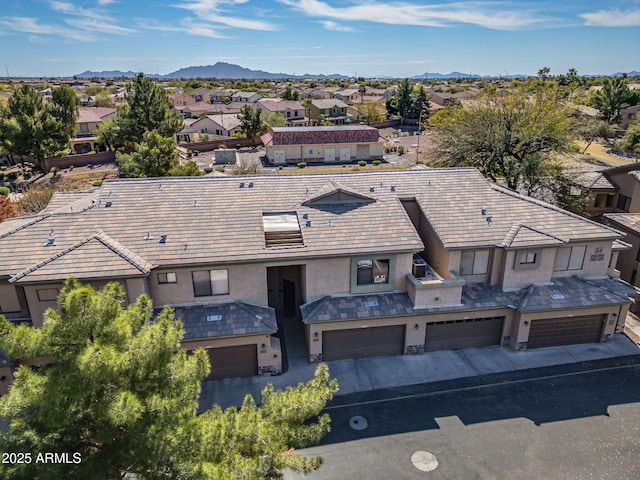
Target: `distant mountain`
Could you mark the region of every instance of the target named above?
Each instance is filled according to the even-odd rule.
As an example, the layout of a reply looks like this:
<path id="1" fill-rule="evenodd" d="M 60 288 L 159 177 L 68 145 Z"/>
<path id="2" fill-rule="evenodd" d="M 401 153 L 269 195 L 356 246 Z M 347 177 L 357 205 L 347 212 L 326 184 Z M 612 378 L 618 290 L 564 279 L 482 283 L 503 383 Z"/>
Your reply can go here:
<path id="1" fill-rule="evenodd" d="M 132 78 L 136 76 L 138 73 L 130 71 L 124 72 L 119 70 L 105 71 L 95 72 L 90 70 L 74 75 L 74 77 L 81 78 L 108 78 L 119 77 Z M 147 74 L 144 75 L 147 76 Z"/>
<path id="2" fill-rule="evenodd" d="M 441 79 L 448 78 L 446 79 L 459 78 L 482 78 L 482 76 L 475 74 L 463 73 L 455 71 L 447 74 L 443 74 L 435 72 L 427 72 L 423 74 L 417 75 L 411 78 L 418 79 L 423 79 L 428 78 L 437 79 Z"/>
<path id="3" fill-rule="evenodd" d="M 183 68 L 164 76 L 167 78 L 207 78 L 230 79 L 277 79 L 300 78 L 350 78 L 339 75 L 322 75 L 306 74 L 301 76 L 284 73 L 272 73 L 260 70 L 253 70 L 236 65 L 223 62 L 217 62 L 216 64 L 204 66 L 194 66 Z"/>

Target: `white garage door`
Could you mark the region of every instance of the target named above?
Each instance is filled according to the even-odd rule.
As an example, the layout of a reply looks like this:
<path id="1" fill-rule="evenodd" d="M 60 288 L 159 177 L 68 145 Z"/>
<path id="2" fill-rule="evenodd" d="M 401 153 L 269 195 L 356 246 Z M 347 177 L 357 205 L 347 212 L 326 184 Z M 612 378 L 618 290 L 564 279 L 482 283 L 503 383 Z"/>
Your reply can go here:
<path id="1" fill-rule="evenodd" d="M 350 161 L 351 159 L 351 149 L 349 148 L 341 148 L 340 151 L 340 160 L 343 161 Z"/>
<path id="2" fill-rule="evenodd" d="M 334 162 L 335 160 L 335 149 L 325 149 L 324 152 L 324 161 L 327 162 Z"/>

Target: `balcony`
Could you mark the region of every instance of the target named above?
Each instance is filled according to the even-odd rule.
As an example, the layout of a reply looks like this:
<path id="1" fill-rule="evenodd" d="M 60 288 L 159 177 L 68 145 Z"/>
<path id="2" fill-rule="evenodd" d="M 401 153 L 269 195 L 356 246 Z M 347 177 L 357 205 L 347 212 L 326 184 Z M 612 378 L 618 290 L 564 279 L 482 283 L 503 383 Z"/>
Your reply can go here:
<path id="1" fill-rule="evenodd" d="M 421 276 L 417 277 L 412 274 L 406 274 L 407 284 L 407 292 L 415 308 L 428 308 L 461 305 L 462 287 L 466 283 L 464 279 L 450 272 L 444 277 L 440 275 L 429 265 L 425 262 L 424 267 L 417 270 Z"/>

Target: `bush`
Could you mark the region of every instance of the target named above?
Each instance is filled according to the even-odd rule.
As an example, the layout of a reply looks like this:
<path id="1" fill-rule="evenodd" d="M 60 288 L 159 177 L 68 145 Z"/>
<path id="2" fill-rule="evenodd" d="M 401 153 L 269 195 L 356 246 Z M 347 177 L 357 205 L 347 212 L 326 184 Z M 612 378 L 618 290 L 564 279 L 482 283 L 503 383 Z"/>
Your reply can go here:
<path id="1" fill-rule="evenodd" d="M 397 150 L 399 155 L 403 155 L 405 150 L 404 146 L 398 146 L 398 150 Z"/>
<path id="2" fill-rule="evenodd" d="M 7 177 L 10 179 L 8 180 L 16 180 L 18 177 L 18 172 L 14 171 L 7 173 Z"/>
<path id="3" fill-rule="evenodd" d="M 203 170 L 205 174 L 208 174 L 212 172 L 213 170 L 213 168 L 211 167 L 205 167 Z"/>
<path id="4" fill-rule="evenodd" d="M 365 167 L 367 164 L 367 162 L 363 160 L 359 160 L 361 161 L 358 161 L 358 165 L 361 167 Z"/>
<path id="5" fill-rule="evenodd" d="M 11 190 L 7 187 L 0 187 L 0 195 L 5 196 L 9 195 L 10 191 Z"/>
<path id="6" fill-rule="evenodd" d="M 224 172 L 225 170 L 226 169 L 222 166 L 220 166 L 215 168 L 215 171 L 220 172 Z"/>
<path id="7" fill-rule="evenodd" d="M 372 165 L 375 166 L 379 166 L 381 163 L 381 161 L 379 160 L 373 160 Z"/>
<path id="8" fill-rule="evenodd" d="M 26 171 L 23 173 L 23 177 L 26 181 L 26 179 L 30 179 L 32 176 L 32 172 L 30 171 Z"/>
<path id="9" fill-rule="evenodd" d="M 99 180 L 92 183 L 93 188 L 94 187 L 98 187 L 102 186 L 103 182 L 102 180 Z"/>
<path id="10" fill-rule="evenodd" d="M 1 166 L 0 167 L 0 171 L 5 171 L 9 168 L 5 165 Z"/>
<path id="11" fill-rule="evenodd" d="M 307 163 L 305 162 L 299 162 L 298 164 L 297 162 L 297 167 L 302 169 L 303 168 L 307 167 Z"/>
<path id="12" fill-rule="evenodd" d="M 50 168 L 49 172 L 53 174 L 53 176 L 56 176 L 59 172 L 60 171 L 59 167 L 55 166 Z"/>

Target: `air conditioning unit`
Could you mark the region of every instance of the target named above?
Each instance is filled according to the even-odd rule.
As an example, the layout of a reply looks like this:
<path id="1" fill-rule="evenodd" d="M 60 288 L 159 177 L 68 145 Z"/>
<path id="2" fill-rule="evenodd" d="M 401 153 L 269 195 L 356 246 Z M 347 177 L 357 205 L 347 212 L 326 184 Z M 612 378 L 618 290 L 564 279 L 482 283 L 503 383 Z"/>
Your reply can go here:
<path id="1" fill-rule="evenodd" d="M 416 254 L 414 254 L 413 258 L 412 273 L 415 278 L 424 278 L 426 275 L 426 269 L 427 265 L 426 261 Z"/>

